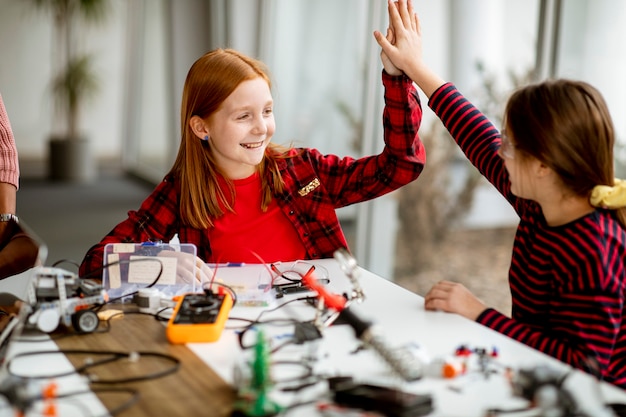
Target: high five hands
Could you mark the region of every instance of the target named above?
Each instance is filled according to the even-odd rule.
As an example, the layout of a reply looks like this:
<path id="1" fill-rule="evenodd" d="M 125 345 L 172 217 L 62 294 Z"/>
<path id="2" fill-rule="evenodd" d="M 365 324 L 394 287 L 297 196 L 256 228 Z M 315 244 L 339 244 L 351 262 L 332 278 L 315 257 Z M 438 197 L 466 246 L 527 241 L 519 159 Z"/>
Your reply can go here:
<path id="1" fill-rule="evenodd" d="M 414 81 L 428 97 L 438 88 L 445 83 L 439 76 L 430 70 L 423 60 L 422 53 L 422 39 L 420 22 L 417 15 L 414 11 L 411 0 L 388 0 L 389 26 L 385 37 L 380 31 L 374 31 L 374 36 L 381 48 L 381 59 L 386 72 L 392 75 L 399 75 L 403 73 Z M 425 295 L 425 309 L 430 310 L 440 310 L 459 314 L 474 321 L 487 307 L 465 287 L 461 284 L 448 281 L 440 281 Z"/>
<path id="2" fill-rule="evenodd" d="M 388 0 L 389 25 L 386 37 L 380 31 L 374 31 L 374 36 L 381 49 L 381 58 L 386 72 L 392 75 L 399 75 L 403 73 L 413 80 L 428 97 L 440 86 L 444 84 L 443 80 L 429 69 L 423 61 L 422 54 L 422 39 L 420 22 L 417 15 L 414 11 L 411 0 Z"/>
<path id="3" fill-rule="evenodd" d="M 421 42 L 419 30 L 419 22 L 417 16 L 413 11 L 412 2 L 405 0 L 388 0 L 389 26 L 387 29 L 387 37 L 378 31 L 374 31 L 374 37 L 382 49 L 381 55 L 385 69 L 388 73 L 386 61 L 390 64 L 397 70 L 408 74 L 407 70 L 415 55 L 421 55 Z M 400 75 L 396 74 L 389 73 L 392 75 Z"/>

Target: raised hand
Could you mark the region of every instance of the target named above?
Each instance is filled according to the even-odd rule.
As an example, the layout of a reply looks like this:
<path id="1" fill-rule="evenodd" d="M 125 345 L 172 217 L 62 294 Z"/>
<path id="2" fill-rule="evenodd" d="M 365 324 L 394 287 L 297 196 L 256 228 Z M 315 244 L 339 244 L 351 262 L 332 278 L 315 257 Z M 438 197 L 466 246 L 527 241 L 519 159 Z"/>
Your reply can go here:
<path id="1" fill-rule="evenodd" d="M 374 31 L 374 37 L 381 47 L 384 54 L 391 64 L 411 78 L 428 97 L 445 82 L 429 69 L 423 61 L 422 52 L 422 40 L 420 24 L 417 14 L 413 10 L 412 2 L 408 0 L 388 0 L 388 8 L 390 27 L 386 37 L 379 31 Z"/>
<path id="2" fill-rule="evenodd" d="M 421 39 L 419 31 L 419 23 L 416 15 L 413 11 L 411 3 L 406 0 L 388 0 L 389 26 L 386 37 L 379 31 L 374 32 L 375 38 L 381 47 L 383 52 L 391 61 L 394 66 L 401 70 L 406 70 L 415 59 L 421 56 Z"/>
<path id="3" fill-rule="evenodd" d="M 389 75 L 396 76 L 403 74 L 403 72 L 394 65 L 384 51 L 385 50 L 381 50 L 380 56 L 385 70 Z M 387 30 L 387 34 L 386 37 L 387 41 L 393 45 L 395 42 L 393 31 L 390 26 Z"/>

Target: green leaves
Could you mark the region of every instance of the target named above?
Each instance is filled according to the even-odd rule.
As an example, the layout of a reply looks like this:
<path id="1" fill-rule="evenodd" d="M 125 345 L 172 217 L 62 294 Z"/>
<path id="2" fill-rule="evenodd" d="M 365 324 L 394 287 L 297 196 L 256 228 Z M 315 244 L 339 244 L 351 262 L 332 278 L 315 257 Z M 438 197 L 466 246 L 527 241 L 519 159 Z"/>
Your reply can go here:
<path id="1" fill-rule="evenodd" d="M 52 84 L 52 88 L 57 104 L 66 111 L 68 135 L 71 139 L 78 137 L 78 120 L 81 106 L 87 98 L 96 93 L 98 89 L 98 80 L 96 75 L 92 68 L 93 56 L 85 54 L 77 57 L 72 57 L 69 61 L 62 72 L 57 75 Z"/>
<path id="2" fill-rule="evenodd" d="M 92 65 L 95 57 L 77 51 L 78 37 L 77 25 L 80 19 L 88 23 L 102 23 L 107 16 L 111 5 L 109 0 L 31 0 L 35 8 L 50 13 L 55 28 L 58 51 L 56 57 L 61 59 L 58 72 L 53 78 L 51 87 L 57 109 L 65 119 L 66 135 L 70 138 L 78 138 L 80 111 L 86 99 L 97 91 L 98 81 Z"/>

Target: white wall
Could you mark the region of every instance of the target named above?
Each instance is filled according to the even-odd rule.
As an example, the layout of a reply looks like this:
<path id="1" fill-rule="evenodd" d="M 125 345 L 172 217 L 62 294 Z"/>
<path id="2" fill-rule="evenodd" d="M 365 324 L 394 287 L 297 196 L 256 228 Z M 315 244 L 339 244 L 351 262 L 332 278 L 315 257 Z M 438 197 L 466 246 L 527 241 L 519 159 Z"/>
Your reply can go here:
<path id="1" fill-rule="evenodd" d="M 178 132 L 178 111 L 183 77 L 194 57 L 204 51 L 186 41 L 196 35 L 195 27 L 210 24 L 203 14 L 188 15 L 196 10 L 205 10 L 211 5 L 220 5 L 233 13 L 229 20 L 227 40 L 249 54 L 259 48 L 275 74 L 280 126 L 279 140 L 285 143 L 294 140 L 337 154 L 353 153 L 347 141 L 336 141 L 349 135 L 349 128 L 328 100 L 328 90 L 357 111 L 364 92 L 335 87 L 337 79 L 346 79 L 364 63 L 356 61 L 358 48 L 365 48 L 365 41 L 376 27 L 341 26 L 343 13 L 367 14 L 352 2 L 339 5 L 333 1 L 310 0 L 265 2 L 263 7 L 251 0 L 191 0 L 179 1 L 157 0 L 111 0 L 112 12 L 104 26 L 84 31 L 85 48 L 98 56 L 96 66 L 102 82 L 100 93 L 84 113 L 82 128 L 93 141 L 96 154 L 103 158 L 120 158 L 125 134 L 146 138 L 149 151 L 154 153 L 171 152 L 172 124 Z M 539 0 L 441 0 L 416 3 L 424 34 L 424 55 L 433 68 L 455 83 L 471 98 L 479 87 L 474 65 L 480 58 L 507 89 L 507 71 L 523 72 L 533 63 Z M 51 77 L 52 30 L 50 17 L 34 9 L 30 0 L 0 0 L 0 89 L 10 117 L 21 159 L 45 159 L 47 155 L 47 136 L 56 127 L 48 87 Z M 626 81 L 622 75 L 626 60 L 618 51 L 626 38 L 626 3 L 621 0 L 571 0 L 566 3 L 559 65 L 560 75 L 589 80 L 605 94 L 616 123 L 616 130 L 623 141 L 625 133 Z M 127 32 L 141 23 L 138 19 L 150 19 L 144 52 L 153 58 L 139 90 L 151 110 L 139 112 L 138 129 L 125 131 L 125 117 L 138 109 L 129 108 L 127 70 L 130 39 Z M 488 187 L 481 189 L 468 218 L 468 225 L 485 226 L 516 221 L 507 206 Z M 154 51 L 164 47 L 166 33 L 158 30 L 168 17 L 158 13 L 164 7 L 171 12 L 173 60 L 173 80 L 167 80 L 168 70 Z M 273 27 L 259 28 L 255 16 L 268 10 L 276 11 Z M 361 32 L 364 41 L 353 49 L 343 50 L 343 36 Z M 344 12 L 327 16 L 320 4 L 335 8 L 346 7 Z M 142 16 L 129 13 L 133 5 L 143 5 Z M 270 46 L 255 43 L 272 39 L 276 32 L 281 33 Z M 424 100 L 426 124 L 433 117 Z M 330 33 L 339 35 L 325 48 Z M 301 62 L 306 62 L 305 71 L 295 70 Z M 296 107 L 302 111 L 291 116 L 290 110 Z M 261 35 L 246 33 L 264 30 Z"/>
<path id="2" fill-rule="evenodd" d="M 265 60 L 274 74 L 278 128 L 277 141 L 285 144 L 295 139 L 304 145 L 342 155 L 356 153 L 350 145 L 351 128 L 336 110 L 333 100 L 340 100 L 357 114 L 370 93 L 353 84 L 372 85 L 381 81 L 378 75 L 373 82 L 353 82 L 365 77 L 366 53 L 374 29 L 385 31 L 385 24 L 364 21 L 368 7 L 378 6 L 363 0 L 339 2 L 332 0 L 111 0 L 112 13 L 104 26 L 84 31 L 85 48 L 97 54 L 97 69 L 102 82 L 100 94 L 85 111 L 82 128 L 93 141 L 96 154 L 102 158 L 121 158 L 125 136 L 140 141 L 139 145 L 149 158 L 169 151 L 172 161 L 177 144 L 180 95 L 185 75 L 192 62 L 207 49 L 199 39 L 210 36 L 221 23 L 228 29 L 221 47 L 234 47 Z M 489 73 L 495 74 L 502 90 L 508 89 L 508 72 L 523 73 L 533 64 L 539 0 L 439 0 L 416 2 L 424 37 L 424 56 L 432 67 L 473 99 L 481 81 L 475 67 L 477 60 L 485 62 Z M 50 17 L 34 10 L 30 0 L 0 0 L 0 89 L 10 117 L 21 159 L 45 159 L 47 155 L 47 136 L 55 126 L 50 97 L 47 90 L 51 75 L 52 30 Z M 570 0 L 563 5 L 567 7 L 560 63 L 561 74 L 588 80 L 601 89 L 616 120 L 618 134 L 625 135 L 626 80 L 622 75 L 626 59 L 619 51 L 626 38 L 626 3 L 622 0 Z M 517 220 L 511 209 L 487 184 L 480 188 L 465 224 L 477 227 L 515 224 Z M 375 227 L 368 233 L 379 236 L 393 227 L 387 220 L 395 210 L 388 200 L 379 199 L 368 216 Z M 368 257 L 382 254 L 380 264 L 367 266 L 386 277 L 391 248 L 390 239 L 378 239 L 379 244 Z M 127 79 L 130 58 L 140 58 L 146 72 L 138 79 Z M 206 13 L 214 8 L 231 11 L 230 18 L 212 25 Z M 133 48 L 132 30 L 140 27 L 144 37 L 140 52 Z M 426 127 L 434 117 L 422 95 Z M 381 117 L 377 111 L 366 114 L 379 128 Z M 127 123 L 126 118 L 136 116 L 135 124 Z M 325 13 L 331 7 L 335 14 Z M 260 28 L 260 22 L 271 22 Z"/>

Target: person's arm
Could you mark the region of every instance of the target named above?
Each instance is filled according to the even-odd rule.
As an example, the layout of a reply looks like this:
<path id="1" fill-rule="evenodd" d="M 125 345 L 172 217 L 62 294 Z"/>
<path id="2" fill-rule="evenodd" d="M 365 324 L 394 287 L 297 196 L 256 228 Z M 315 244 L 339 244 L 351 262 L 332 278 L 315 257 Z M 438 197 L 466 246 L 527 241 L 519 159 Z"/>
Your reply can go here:
<path id="1" fill-rule="evenodd" d="M 13 222 L 6 222 L 5 224 L 7 239 L 4 243 L 4 245 L 0 251 L 0 280 L 25 271 L 37 265 L 39 249 L 37 242 L 30 236 L 19 228 L 19 225 Z"/>
<path id="2" fill-rule="evenodd" d="M 173 179 L 169 178 L 161 182 L 143 202 L 137 211 L 132 210 L 128 212 L 128 218 L 115 226 L 103 239 L 88 250 L 79 268 L 79 277 L 101 279 L 104 259 L 104 247 L 110 243 L 141 243 L 149 241 L 161 241 L 166 242 L 170 241 L 176 232 L 179 221 L 178 191 Z"/>
<path id="3" fill-rule="evenodd" d="M 15 215 L 16 211 L 16 195 L 19 184 L 19 172 L 18 155 L 9 119 L 1 95 L 0 96 L 0 214 L 7 214 Z M 0 247 L 4 246 L 10 237 L 8 234 L 9 228 L 7 218 L 0 222 Z"/>
<path id="4" fill-rule="evenodd" d="M 414 11 L 410 0 L 388 1 L 390 25 L 393 36 L 384 37 L 380 32 L 374 32 L 374 36 L 388 59 L 407 76 L 414 81 L 429 99 L 429 105 L 446 127 L 472 164 L 514 205 L 517 199 L 510 192 L 510 182 L 502 161 L 497 155 L 500 147 L 500 134 L 494 125 L 470 102 L 460 93 L 452 83 L 445 81 L 428 67 L 424 62 L 422 54 L 422 39 L 419 19 Z"/>
<path id="5" fill-rule="evenodd" d="M 546 328 L 540 329 L 509 317 L 491 308 L 486 309 L 476 318 L 477 322 L 522 343 L 534 348 L 574 367 L 593 373 L 599 373 L 607 382 L 615 383 L 619 377 L 611 367 L 611 358 L 618 356 L 616 341 L 620 331 L 619 321 L 615 317 L 614 312 L 622 308 L 623 298 L 620 294 L 605 292 L 592 292 L 587 289 L 571 293 L 563 293 L 555 300 L 556 312 L 550 320 L 552 328 L 559 328 L 558 332 Z M 602 335 L 598 337 L 588 337 L 592 334 Z M 584 320 L 578 319 L 584 316 Z M 622 387 L 624 382 L 622 377 Z"/>
<path id="6" fill-rule="evenodd" d="M 17 190 L 16 186 L 10 183 L 4 182 L 0 182 L 0 213 L 15 214 L 16 212 L 16 196 Z"/>
<path id="7" fill-rule="evenodd" d="M 19 171 L 18 154 L 9 118 L 1 95 L 0 96 L 0 213 L 15 213 L 16 205 L 16 192 L 19 187 Z"/>
<path id="8" fill-rule="evenodd" d="M 388 8 L 390 23 L 390 29 L 386 37 L 379 31 L 374 31 L 374 37 L 381 47 L 384 54 L 394 66 L 402 71 L 417 84 L 428 98 L 446 82 L 429 68 L 422 59 L 422 43 L 420 23 L 410 0 L 388 0 Z"/>
<path id="9" fill-rule="evenodd" d="M 323 154 L 316 150 L 307 150 L 307 158 L 311 158 L 312 168 L 321 182 L 327 198 L 323 202 L 330 204 L 334 209 L 376 198 L 391 192 L 417 179 L 423 169 L 426 159 L 426 151 L 418 133 L 422 118 L 422 109 L 417 91 L 411 80 L 404 75 L 392 76 L 381 70 L 384 89 L 383 131 L 384 147 L 380 154 L 367 156 L 358 159 L 348 156 L 342 158 L 335 155 Z"/>

